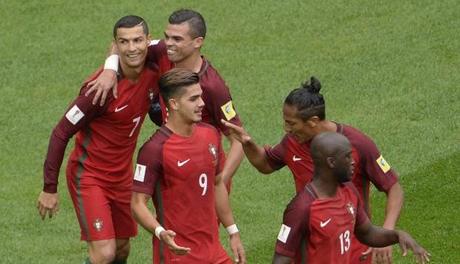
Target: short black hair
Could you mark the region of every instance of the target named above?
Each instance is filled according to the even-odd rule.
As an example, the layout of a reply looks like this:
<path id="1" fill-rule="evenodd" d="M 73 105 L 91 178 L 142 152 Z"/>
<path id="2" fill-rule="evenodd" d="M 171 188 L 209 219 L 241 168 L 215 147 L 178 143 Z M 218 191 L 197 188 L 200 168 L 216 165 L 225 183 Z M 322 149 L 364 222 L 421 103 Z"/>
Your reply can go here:
<path id="1" fill-rule="evenodd" d="M 299 118 L 305 121 L 314 116 L 318 116 L 320 120 L 324 120 L 326 116 L 325 113 L 325 101 L 322 94 L 319 93 L 321 88 L 321 84 L 319 80 L 313 76 L 310 78 L 310 82 L 307 81 L 300 86 L 302 87 L 292 90 L 286 98 L 284 103 L 288 105 L 293 106 L 297 108 Z"/>
<path id="2" fill-rule="evenodd" d="M 199 83 L 199 75 L 196 73 L 190 70 L 182 68 L 173 68 L 161 76 L 158 82 L 159 86 L 160 93 L 166 105 L 169 99 L 181 93 L 183 88 L 194 84 Z"/>
<path id="3" fill-rule="evenodd" d="M 117 32 L 118 28 L 131 28 L 137 26 L 142 25 L 143 29 L 143 31 L 147 36 L 149 33 L 149 29 L 147 24 L 145 20 L 141 17 L 133 15 L 129 15 L 121 18 L 116 22 L 113 29 L 113 35 L 115 40 L 117 36 Z"/>
<path id="4" fill-rule="evenodd" d="M 205 38 L 206 34 L 206 24 L 204 19 L 202 15 L 198 12 L 193 10 L 187 9 L 180 9 L 173 12 L 168 19 L 168 23 L 177 25 L 186 22 L 190 25 L 190 35 L 194 38 L 201 37 Z"/>

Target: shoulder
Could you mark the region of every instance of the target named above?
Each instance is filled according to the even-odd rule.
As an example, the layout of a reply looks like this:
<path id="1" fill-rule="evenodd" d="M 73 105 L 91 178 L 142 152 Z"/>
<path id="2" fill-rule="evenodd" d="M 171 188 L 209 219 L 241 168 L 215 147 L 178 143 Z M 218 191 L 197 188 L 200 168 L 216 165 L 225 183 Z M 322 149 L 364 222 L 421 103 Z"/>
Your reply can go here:
<path id="1" fill-rule="evenodd" d="M 294 196 L 294 197 L 289 203 L 286 208 L 286 211 L 295 211 L 301 213 L 308 213 L 310 209 L 313 202 L 316 198 L 310 193 L 306 187 L 305 187 Z"/>
<path id="2" fill-rule="evenodd" d="M 376 151 L 377 149 L 376 145 L 372 139 L 361 131 L 351 126 L 342 124 L 343 128 L 343 135 L 346 136 L 354 148 L 356 148 L 361 154 Z"/>
<path id="3" fill-rule="evenodd" d="M 200 78 L 200 85 L 202 86 L 203 90 L 205 90 L 209 92 L 214 92 L 218 91 L 222 89 L 228 90 L 228 88 L 224 80 L 220 75 L 218 72 L 207 59 L 203 58 L 203 64 L 204 62 L 203 69 L 199 72 Z"/>
<path id="4" fill-rule="evenodd" d="M 149 139 L 149 140 L 144 143 L 139 151 L 139 153 L 145 153 L 159 155 L 161 152 L 166 141 L 171 137 L 172 133 L 170 130 L 163 126 L 156 130 L 156 131 Z"/>

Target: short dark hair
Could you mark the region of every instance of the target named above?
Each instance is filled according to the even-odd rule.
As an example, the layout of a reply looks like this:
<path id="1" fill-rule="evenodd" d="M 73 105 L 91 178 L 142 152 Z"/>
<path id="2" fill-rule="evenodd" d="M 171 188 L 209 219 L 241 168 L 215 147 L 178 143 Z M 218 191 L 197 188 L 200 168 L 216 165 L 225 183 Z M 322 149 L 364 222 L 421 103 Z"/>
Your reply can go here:
<path id="1" fill-rule="evenodd" d="M 318 116 L 320 120 L 324 120 L 326 116 L 325 113 L 325 101 L 322 94 L 319 93 L 321 88 L 321 84 L 319 80 L 313 76 L 310 78 L 310 82 L 307 81 L 300 86 L 302 87 L 292 90 L 286 98 L 284 103 L 291 106 L 296 106 L 298 113 L 298 117 L 305 121 L 314 116 Z"/>
<path id="2" fill-rule="evenodd" d="M 188 9 L 180 9 L 173 12 L 170 16 L 168 20 L 169 24 L 181 24 L 185 22 L 189 23 L 190 29 L 190 34 L 192 38 L 202 37 L 205 38 L 206 34 L 206 24 L 204 19 L 202 15 L 196 11 Z"/>
<path id="3" fill-rule="evenodd" d="M 137 26 L 142 25 L 143 29 L 143 31 L 147 36 L 149 33 L 149 29 L 147 24 L 145 20 L 141 17 L 133 15 L 129 15 L 121 18 L 115 23 L 113 30 L 113 35 L 116 40 L 117 34 L 118 27 L 119 28 L 131 28 Z"/>
<path id="4" fill-rule="evenodd" d="M 187 69 L 181 68 L 173 68 L 161 76 L 158 82 L 161 95 L 167 106 L 167 101 L 171 98 L 181 93 L 183 89 L 182 88 L 198 83 L 199 83 L 199 78 L 198 74 L 194 72 Z"/>

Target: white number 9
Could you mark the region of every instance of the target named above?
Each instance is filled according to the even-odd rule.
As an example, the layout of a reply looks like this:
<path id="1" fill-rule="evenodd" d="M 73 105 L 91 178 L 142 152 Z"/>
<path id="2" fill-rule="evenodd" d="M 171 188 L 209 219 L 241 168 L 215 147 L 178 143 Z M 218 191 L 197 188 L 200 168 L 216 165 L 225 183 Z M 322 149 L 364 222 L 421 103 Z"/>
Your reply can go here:
<path id="1" fill-rule="evenodd" d="M 201 195 L 204 196 L 206 194 L 207 190 L 207 175 L 204 173 L 202 173 L 199 177 L 199 186 L 204 189 L 203 190 Z"/>

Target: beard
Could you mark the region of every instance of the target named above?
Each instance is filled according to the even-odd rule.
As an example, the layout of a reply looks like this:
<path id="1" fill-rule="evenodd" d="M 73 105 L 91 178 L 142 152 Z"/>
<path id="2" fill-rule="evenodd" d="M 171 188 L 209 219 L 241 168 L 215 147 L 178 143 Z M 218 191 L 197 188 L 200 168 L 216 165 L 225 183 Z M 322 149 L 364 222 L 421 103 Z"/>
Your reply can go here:
<path id="1" fill-rule="evenodd" d="M 345 169 L 338 169 L 335 171 L 335 175 L 336 175 L 339 182 L 340 183 L 344 183 L 350 181 L 351 179 L 349 171 Z"/>

